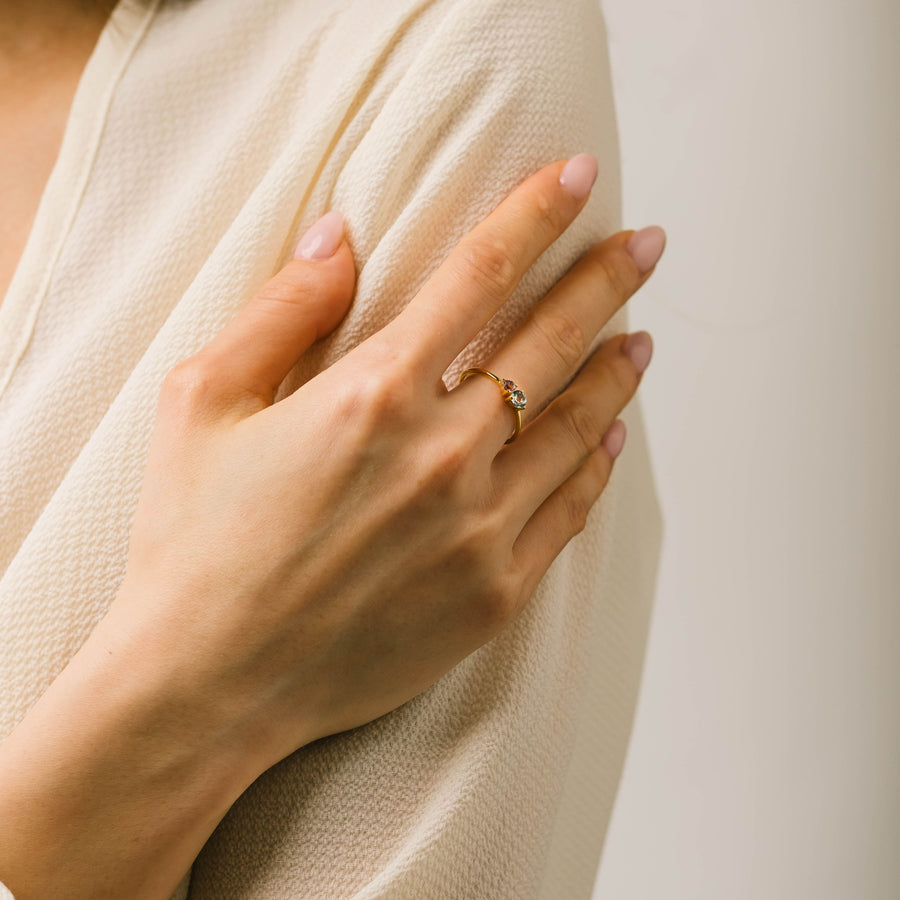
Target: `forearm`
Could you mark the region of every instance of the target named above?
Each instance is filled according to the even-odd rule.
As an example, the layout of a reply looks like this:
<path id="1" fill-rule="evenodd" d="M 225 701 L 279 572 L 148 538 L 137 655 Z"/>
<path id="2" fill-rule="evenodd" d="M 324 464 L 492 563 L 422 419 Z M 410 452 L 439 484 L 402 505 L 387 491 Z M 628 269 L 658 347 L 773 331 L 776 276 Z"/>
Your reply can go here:
<path id="1" fill-rule="evenodd" d="M 0 749 L 0 878 L 19 899 L 92 897 L 168 898 L 221 818 L 257 774 L 228 728 L 213 720 L 215 714 L 179 692 L 177 680 L 163 671 L 152 646 L 128 647 L 105 619 Z"/>

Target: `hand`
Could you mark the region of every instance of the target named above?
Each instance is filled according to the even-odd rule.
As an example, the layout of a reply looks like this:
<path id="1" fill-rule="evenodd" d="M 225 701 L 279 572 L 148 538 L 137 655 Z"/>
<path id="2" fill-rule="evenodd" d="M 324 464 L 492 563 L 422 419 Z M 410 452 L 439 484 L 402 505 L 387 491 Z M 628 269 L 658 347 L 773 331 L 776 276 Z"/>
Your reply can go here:
<path id="1" fill-rule="evenodd" d="M 461 242 L 397 319 L 289 396 L 273 403 L 279 385 L 305 349 L 340 322 L 354 290 L 354 264 L 346 241 L 317 261 L 293 260 L 202 350 L 173 369 L 163 386 L 122 587 L 104 619 L 0 749 L 0 877 L 20 897 L 168 897 L 228 808 L 259 774 L 304 743 L 369 721 L 410 699 L 505 626 L 521 609 L 555 556 L 580 528 L 607 481 L 624 426 L 613 424 L 641 380 L 618 334 L 587 355 L 601 328 L 647 278 L 625 248 L 642 257 L 624 231 L 595 246 L 564 276 L 492 358 L 476 363 L 520 382 L 528 397 L 524 428 L 515 443 L 505 444 L 514 420 L 495 383 L 480 375 L 447 392 L 441 375 L 511 293 L 527 268 L 570 224 L 584 204 L 560 185 L 561 160 L 530 176 Z"/>
<path id="2" fill-rule="evenodd" d="M 449 392 L 441 379 L 450 364 L 507 298 L 530 265 L 566 228 L 584 205 L 560 184 L 561 160 L 530 176 L 463 240 L 395 320 L 291 395 L 273 404 L 275 391 L 303 351 L 342 317 L 352 288 L 352 258 L 345 242 L 327 262 L 291 261 L 223 332 L 169 374 L 161 392 L 158 415 L 131 539 L 125 584 L 109 614 L 121 631 L 195 692 L 199 704 L 219 711 L 253 739 L 262 770 L 309 741 L 368 722 L 412 698 L 496 633 L 517 614 L 556 555 L 580 529 L 611 474 L 612 458 L 600 441 L 637 387 L 640 375 L 621 349 L 626 335 L 611 337 L 585 364 L 586 351 L 601 327 L 644 281 L 625 248 L 627 231 L 596 245 L 551 291 L 494 357 L 478 364 L 521 383 L 528 396 L 523 433 L 507 446 L 514 416 L 489 378 L 473 377 Z M 318 289 L 327 266 L 329 290 Z"/>

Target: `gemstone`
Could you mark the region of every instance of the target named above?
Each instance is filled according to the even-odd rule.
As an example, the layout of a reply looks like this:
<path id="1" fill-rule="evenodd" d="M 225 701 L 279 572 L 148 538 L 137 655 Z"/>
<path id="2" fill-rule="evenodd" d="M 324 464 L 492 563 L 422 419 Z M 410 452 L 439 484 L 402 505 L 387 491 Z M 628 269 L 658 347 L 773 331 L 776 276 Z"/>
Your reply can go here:
<path id="1" fill-rule="evenodd" d="M 504 379 L 502 383 L 503 389 L 511 394 L 515 389 L 516 391 L 516 386 L 514 382 L 508 379 Z"/>
<path id="2" fill-rule="evenodd" d="M 526 396 L 521 390 L 515 389 L 510 395 L 509 399 L 514 408 L 520 409 L 524 409 L 526 405 Z"/>

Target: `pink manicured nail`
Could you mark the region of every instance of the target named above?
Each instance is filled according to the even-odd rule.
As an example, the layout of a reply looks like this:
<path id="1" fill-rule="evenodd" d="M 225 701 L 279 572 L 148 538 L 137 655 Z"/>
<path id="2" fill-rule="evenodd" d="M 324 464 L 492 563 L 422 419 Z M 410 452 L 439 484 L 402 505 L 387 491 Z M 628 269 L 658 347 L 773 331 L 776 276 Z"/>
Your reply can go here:
<path id="1" fill-rule="evenodd" d="M 598 162 L 590 153 L 580 153 L 569 159 L 562 171 L 560 177 L 560 184 L 576 199 L 581 200 L 589 194 L 598 174 Z"/>
<path id="2" fill-rule="evenodd" d="M 631 361 L 639 374 L 645 370 L 650 362 L 653 350 L 653 343 L 650 334 L 645 331 L 639 331 L 628 335 L 622 346 L 622 351 Z"/>
<path id="3" fill-rule="evenodd" d="M 298 244 L 293 257 L 311 260 L 319 260 L 327 258 L 334 254 L 341 242 L 344 230 L 344 223 L 341 215 L 336 209 L 327 213 L 312 225 L 302 237 Z"/>
<path id="4" fill-rule="evenodd" d="M 666 233 L 660 226 L 648 226 L 634 233 L 629 240 L 626 249 L 635 261 L 642 276 L 655 266 L 664 251 L 666 243 Z"/>
<path id="5" fill-rule="evenodd" d="M 624 445 L 626 434 L 626 428 L 623 420 L 617 419 L 610 425 L 600 444 L 607 450 L 613 460 L 617 457 L 621 451 Z"/>

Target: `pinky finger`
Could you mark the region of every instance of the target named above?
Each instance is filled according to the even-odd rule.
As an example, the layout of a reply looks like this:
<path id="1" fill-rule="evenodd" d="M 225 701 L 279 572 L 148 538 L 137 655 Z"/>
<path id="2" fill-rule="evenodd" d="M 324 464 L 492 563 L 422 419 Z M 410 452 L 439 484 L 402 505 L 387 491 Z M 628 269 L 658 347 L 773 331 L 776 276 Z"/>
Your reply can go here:
<path id="1" fill-rule="evenodd" d="M 536 511 L 527 523 L 514 544 L 513 551 L 516 561 L 525 572 L 522 587 L 522 603 L 531 596 L 540 580 L 555 559 L 570 540 L 584 529 L 589 512 L 607 485 L 616 456 L 620 453 L 625 441 L 626 431 L 624 422 L 618 418 L 609 426 L 599 448 L 585 461 L 583 465 L 555 490 Z"/>

